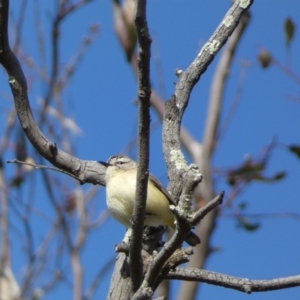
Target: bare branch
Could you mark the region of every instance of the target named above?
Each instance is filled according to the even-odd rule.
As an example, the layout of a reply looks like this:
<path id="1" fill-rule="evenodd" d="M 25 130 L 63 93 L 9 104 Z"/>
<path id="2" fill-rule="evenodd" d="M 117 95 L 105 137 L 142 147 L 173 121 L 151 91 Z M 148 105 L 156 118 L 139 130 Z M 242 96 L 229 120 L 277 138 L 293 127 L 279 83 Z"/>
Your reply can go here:
<path id="1" fill-rule="evenodd" d="M 167 277 L 169 279 L 182 280 L 203 282 L 236 290 L 247 293 L 269 291 L 288 288 L 300 286 L 300 275 L 293 276 L 280 278 L 269 280 L 251 280 L 244 278 L 235 277 L 219 273 L 208 271 L 202 269 L 190 268 L 178 268 L 174 271 L 170 271 Z"/>
<path id="2" fill-rule="evenodd" d="M 195 59 L 187 69 L 186 71 L 177 70 L 178 81 L 176 84 L 175 93 L 166 104 L 166 109 L 163 124 L 163 141 L 164 155 L 167 162 L 169 182 L 169 189 L 175 197 L 179 196 L 182 189 L 182 185 L 178 184 L 186 165 L 183 159 L 180 148 L 180 129 L 182 117 L 185 109 L 187 107 L 190 95 L 193 88 L 221 48 L 227 40 L 233 31 L 237 26 L 240 19 L 244 12 L 249 8 L 253 1 L 235 1 L 227 13 L 221 23 L 206 44 L 202 48 L 200 52 Z M 178 169 L 178 162 L 180 162 L 181 167 Z"/>
<path id="3" fill-rule="evenodd" d="M 20 10 L 17 24 L 16 25 L 16 36 L 13 47 L 13 51 L 16 53 L 20 45 L 21 41 L 21 32 L 23 27 L 25 12 L 27 4 L 27 0 L 22 0 L 20 7 Z"/>
<path id="4" fill-rule="evenodd" d="M 217 133 L 219 129 L 220 110 L 222 105 L 225 85 L 230 64 L 232 63 L 233 55 L 237 46 L 238 46 L 242 35 L 245 31 L 245 28 L 249 22 L 249 14 L 247 10 L 242 17 L 239 24 L 229 39 L 220 57 L 210 89 L 211 90 L 206 122 L 204 132 L 204 137 L 202 146 L 202 150 L 198 156 L 194 157 L 194 162 L 198 165 L 203 176 L 203 181 L 196 189 L 195 194 L 196 198 L 204 199 L 204 203 L 208 203 L 215 196 L 215 192 L 213 188 L 211 169 L 211 158 L 214 152 L 216 141 L 217 143 Z M 197 226 L 196 231 L 197 235 L 201 237 L 202 245 L 194 249 L 194 254 L 191 258 L 188 264 L 189 267 L 193 267 L 202 268 L 210 252 L 210 247 L 209 243 L 210 237 L 215 227 L 215 221 L 217 216 L 217 212 L 215 209 L 201 221 L 201 226 Z M 177 299 L 181 299 L 183 297 L 188 300 L 194 299 L 198 286 L 199 286 L 197 282 L 183 282 Z"/>
<path id="5" fill-rule="evenodd" d="M 223 95 L 224 95 L 225 84 L 227 80 L 230 65 L 231 65 L 237 46 L 244 31 L 248 24 L 250 16 L 248 10 L 243 16 L 239 24 L 236 29 L 228 40 L 225 48 L 221 56 L 216 69 L 214 75 L 210 89 L 210 98 L 208 111 L 205 126 L 203 142 L 203 151 L 206 152 L 208 157 L 202 159 L 209 159 L 212 154 L 217 141 L 216 140 L 217 131 L 219 127 L 220 113 L 222 106 Z"/>
<path id="6" fill-rule="evenodd" d="M 116 259 L 114 271 L 111 278 L 110 284 L 110 288 L 107 294 L 107 300 L 113 300 L 117 299 L 124 300 L 128 300 L 130 299 L 131 287 L 131 282 L 128 258 L 124 253 L 119 253 L 119 254 Z"/>
<path id="7" fill-rule="evenodd" d="M 18 159 L 14 159 L 13 160 L 9 160 L 5 161 L 8 163 L 12 163 L 24 165 L 29 166 L 35 169 L 42 169 L 54 171 L 62 173 L 74 178 L 75 179 L 80 181 L 78 177 L 77 177 L 72 174 L 65 171 L 64 170 L 49 166 L 41 165 L 36 164 L 24 161 L 16 160 Z"/>
<path id="8" fill-rule="evenodd" d="M 1 203 L 0 201 L 1 213 L 0 217 L 1 231 L 1 244 L 0 267 L 5 267 L 9 265 L 9 249 L 8 224 L 8 204 L 6 184 L 3 169 L 2 161 L 0 161 L 0 195 Z"/>
<path id="9" fill-rule="evenodd" d="M 219 205 L 222 204 L 224 195 L 224 191 L 217 195 L 213 200 L 209 202 L 203 207 L 198 210 L 194 215 L 191 221 L 192 224 L 195 225 L 201 221 L 207 214 Z"/>
<path id="10" fill-rule="evenodd" d="M 166 110 L 164 118 L 163 127 L 164 154 L 168 165 L 169 185 L 169 189 L 172 193 L 176 200 L 182 193 L 183 186 L 182 179 L 189 169 L 186 165 L 186 163 L 180 149 L 180 128 L 182 116 L 187 105 L 192 88 L 197 82 L 202 74 L 213 59 L 215 55 L 226 41 L 238 23 L 243 12 L 249 7 L 252 2 L 239 1 L 234 4 L 225 17 L 223 21 L 209 41 L 203 48 L 195 60 L 185 72 L 180 71 L 176 72 L 179 78 L 174 95 L 166 104 Z M 141 287 L 135 295 L 133 299 L 145 299 L 153 294 L 157 278 L 156 275 L 159 271 L 166 260 L 175 250 L 179 245 L 181 240 L 180 236 L 186 230 L 181 230 L 176 233 L 157 256 L 146 275 Z M 194 172 L 194 179 L 190 178 L 185 183 L 187 186 L 184 194 L 180 202 L 184 201 L 185 195 L 190 195 L 191 190 L 196 186 L 192 182 L 197 182 L 196 178 L 199 176 L 199 172 Z M 213 205 L 208 208 L 213 209 Z M 207 213 L 204 209 L 202 213 Z M 180 217 L 176 219 L 180 222 Z M 182 228 L 188 228 L 186 225 Z M 224 198 L 222 194 L 220 198 Z M 180 211 L 176 210 L 177 214 Z"/>
<path id="11" fill-rule="evenodd" d="M 65 18 L 73 12 L 91 1 L 92 0 L 79 0 L 74 3 L 70 3 L 66 1 L 57 1 L 57 11 L 52 23 L 52 33 L 51 37 L 52 39 L 51 43 L 52 47 L 51 51 L 52 59 L 50 81 L 48 89 L 39 118 L 38 123 L 40 125 L 45 116 L 46 111 L 55 90 L 54 86 L 56 86 L 59 74 L 59 61 L 60 63 L 59 54 L 59 45 L 60 29 L 60 25 Z"/>
<path id="12" fill-rule="evenodd" d="M 105 185 L 105 180 L 104 176 L 105 172 L 105 168 L 100 164 L 95 161 L 88 161 L 80 160 L 58 149 L 55 143 L 50 142 L 42 133 L 34 121 L 28 99 L 27 92 L 27 83 L 20 65 L 16 57 L 9 47 L 7 28 L 8 20 L 8 10 L 9 0 L 1 0 L 0 5 L 0 62 L 6 70 L 9 76 L 9 82 L 14 97 L 16 110 L 22 127 L 29 140 L 39 153 L 56 167 L 74 175 L 79 181 L 82 184 L 87 182 L 95 184 Z"/>
<path id="13" fill-rule="evenodd" d="M 146 16 L 146 0 L 137 0 L 136 5 L 135 23 L 138 40 L 139 49 L 138 58 L 138 92 L 139 114 L 139 119 L 138 146 L 139 150 L 138 155 L 137 184 L 136 191 L 136 199 L 133 211 L 132 220 L 132 234 L 130 246 L 130 266 L 132 286 L 132 293 L 138 290 L 142 281 L 143 264 L 141 257 L 142 241 L 144 220 L 147 194 L 148 178 L 149 172 L 148 168 L 149 162 L 149 142 L 150 114 L 149 110 L 150 106 L 150 97 L 151 93 L 150 80 L 150 51 L 151 39 L 148 30 Z"/>
<path id="14" fill-rule="evenodd" d="M 83 278 L 82 280 L 83 273 L 83 269 L 81 265 L 79 254 L 79 251 L 78 251 L 74 248 L 72 252 L 70 254 L 72 268 L 74 281 L 73 286 L 73 290 L 74 300 L 81 300 L 82 298 L 82 292 Z"/>
<path id="15" fill-rule="evenodd" d="M 96 290 L 99 286 L 103 278 L 110 270 L 113 266 L 115 262 L 115 257 L 114 257 L 110 259 L 101 267 L 101 268 L 95 277 L 92 281 L 90 285 L 85 293 L 84 300 L 88 300 L 92 298 Z"/>
<path id="16" fill-rule="evenodd" d="M 131 23 L 128 15 L 126 19 L 125 16 L 129 14 L 125 12 L 125 7 L 122 9 L 118 0 L 113 1 L 114 22 L 114 26 L 115 32 L 123 49 L 128 61 L 130 64 L 135 76 L 138 76 L 137 57 L 133 51 L 135 46 L 136 40 L 135 36 L 133 36 L 131 28 Z M 201 146 L 182 125 L 180 135 L 182 144 L 190 156 L 195 161 L 200 154 Z M 164 101 L 152 87 L 151 92 L 151 97 L 150 99 L 151 105 L 158 115 L 161 120 L 163 119 L 164 111 Z M 129 2 L 130 3 L 135 0 L 126 0 L 124 6 Z"/>

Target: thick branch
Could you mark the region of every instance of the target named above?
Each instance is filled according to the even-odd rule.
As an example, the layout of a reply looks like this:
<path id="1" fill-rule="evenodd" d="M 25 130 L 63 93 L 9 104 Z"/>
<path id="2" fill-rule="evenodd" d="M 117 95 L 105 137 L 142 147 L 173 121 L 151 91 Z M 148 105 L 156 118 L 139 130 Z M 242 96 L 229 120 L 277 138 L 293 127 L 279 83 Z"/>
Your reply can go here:
<path id="1" fill-rule="evenodd" d="M 113 300 L 117 299 L 124 300 L 129 300 L 131 291 L 129 264 L 128 263 L 128 259 L 127 255 L 123 253 L 119 253 L 116 259 L 114 270 L 114 271 L 111 278 L 110 284 L 110 288 L 106 299 L 109 300 Z"/>
<path id="2" fill-rule="evenodd" d="M 144 280 L 140 288 L 136 293 L 132 300 L 143 299 L 147 299 L 154 293 L 155 289 L 160 282 L 160 281 L 164 279 L 163 276 L 158 276 L 162 271 L 165 265 L 168 260 L 173 254 L 181 245 L 183 240 L 190 229 L 190 225 L 188 219 L 188 217 L 184 218 L 184 215 L 180 215 L 180 210 L 176 210 L 176 214 L 178 217 L 178 219 L 180 230 L 176 230 L 175 234 L 172 237 L 164 246 L 154 259 L 147 272 Z M 208 204 L 203 209 L 199 210 L 199 214 L 195 214 L 194 218 L 196 215 L 199 222 L 200 214 L 203 219 L 209 211 L 213 209 L 217 205 L 221 203 L 223 198 L 223 192 L 218 197 L 213 200 Z M 193 223 L 196 219 L 192 218 Z"/>
<path id="3" fill-rule="evenodd" d="M 0 62 L 6 70 L 9 76 L 9 82 L 14 98 L 16 110 L 19 120 L 23 130 L 34 147 L 42 156 L 59 169 L 61 169 L 70 174 L 82 184 L 87 182 L 95 184 L 105 185 L 105 168 L 100 164 L 95 161 L 80 160 L 58 149 L 55 143 L 51 142 L 43 135 L 33 118 L 27 95 L 27 83 L 21 67 L 19 61 L 11 50 L 9 45 L 7 28 L 8 24 L 8 14 L 9 0 L 0 0 Z"/>
<path id="4" fill-rule="evenodd" d="M 237 26 L 243 14 L 252 4 L 253 0 L 238 0 L 240 1 L 235 1 L 212 36 L 210 38 L 207 43 L 203 46 L 200 52 L 192 63 L 186 71 L 178 73 L 179 78 L 176 87 L 175 93 L 176 99 L 176 103 L 179 109 L 185 109 L 188 104 L 190 94 L 194 86 L 198 81 L 200 77 L 205 71 L 227 40 Z"/>
<path id="5" fill-rule="evenodd" d="M 203 176 L 203 180 L 200 186 L 196 189 L 195 194 L 196 198 L 203 199 L 207 202 L 214 197 L 215 193 L 213 186 L 213 181 L 211 171 L 211 158 L 214 152 L 217 141 L 217 137 L 219 126 L 220 112 L 223 100 L 225 86 L 229 69 L 236 49 L 239 44 L 249 20 L 249 13 L 247 10 L 242 17 L 238 26 L 228 40 L 220 57 L 210 88 L 210 96 L 204 132 L 201 155 L 198 155 L 194 161 L 198 166 Z M 194 249 L 194 254 L 191 258 L 187 266 L 192 267 L 203 268 L 205 262 L 210 253 L 210 238 L 215 226 L 215 220 L 218 212 L 214 211 L 206 217 L 196 229 L 196 234 L 201 237 L 202 245 Z M 183 297 L 189 300 L 193 299 L 199 286 L 198 282 L 182 282 L 182 284 L 177 299 L 181 299 Z"/>
<path id="6" fill-rule="evenodd" d="M 243 13 L 249 8 L 253 1 L 240 0 L 235 2 L 234 3 L 225 16 L 221 23 L 208 41 L 202 48 L 200 52 L 195 59 L 187 69 L 186 71 L 177 70 L 178 81 L 176 85 L 175 92 L 171 99 L 166 104 L 166 110 L 163 123 L 163 145 L 165 158 L 167 162 L 168 169 L 169 185 L 168 190 L 172 191 L 172 194 L 177 198 L 180 194 L 182 189 L 182 185 L 178 184 L 186 167 L 186 165 L 180 150 L 180 129 L 182 117 L 185 109 L 187 107 L 190 95 L 193 88 L 214 58 L 238 24 Z"/>

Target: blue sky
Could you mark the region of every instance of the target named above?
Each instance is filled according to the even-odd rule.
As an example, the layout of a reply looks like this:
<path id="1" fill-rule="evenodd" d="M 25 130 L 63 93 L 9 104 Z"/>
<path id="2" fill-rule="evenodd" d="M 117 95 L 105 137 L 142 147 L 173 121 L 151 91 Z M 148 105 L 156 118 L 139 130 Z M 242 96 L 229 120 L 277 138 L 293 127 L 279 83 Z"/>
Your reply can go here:
<path id="1" fill-rule="evenodd" d="M 288 95 L 299 96 L 299 86 L 293 80 L 273 66 L 267 70 L 261 70 L 255 57 L 261 47 L 267 48 L 283 65 L 286 59 L 286 50 L 283 32 L 283 22 L 288 17 L 299 23 L 300 2 L 291 0 L 255 1 L 251 8 L 251 21 L 234 58 L 224 97 L 222 121 L 227 114 L 233 101 L 240 78 L 242 60 L 249 62 L 237 110 L 219 144 L 213 160 L 213 168 L 236 166 L 241 163 L 246 154 L 256 157 L 275 135 L 282 145 L 299 144 L 299 131 L 300 103 L 289 100 Z M 68 61 L 92 23 L 100 23 L 100 34 L 80 64 L 78 70 L 64 94 L 64 103 L 68 116 L 74 119 L 84 133 L 75 137 L 76 154 L 79 158 L 93 160 L 106 160 L 109 156 L 121 152 L 137 135 L 137 111 L 134 103 L 137 88 L 134 76 L 124 57 L 112 28 L 112 7 L 110 1 L 94 1 L 66 20 L 62 28 L 61 37 L 62 42 L 61 53 L 63 62 Z M 269 279 L 299 274 L 300 266 L 299 255 L 300 251 L 299 220 L 287 217 L 260 219 L 261 228 L 252 233 L 237 228 L 235 219 L 226 216 L 231 211 L 224 211 L 224 215 L 219 218 L 211 243 L 211 247 L 220 247 L 220 251 L 211 254 L 205 269 L 251 279 Z M 148 24 L 153 39 L 152 52 L 151 76 L 154 88 L 166 99 L 172 95 L 176 79 L 174 69 L 186 69 L 217 26 L 228 9 L 230 1 L 162 0 L 150 0 L 148 4 Z M 278 171 L 287 170 L 287 177 L 276 184 L 253 183 L 236 199 L 235 206 L 244 201 L 248 203 L 247 214 L 295 212 L 300 215 L 299 191 L 300 161 L 283 147 L 277 147 L 265 173 L 270 176 Z M 83 251 L 82 260 L 86 273 L 85 284 L 88 285 L 91 279 L 107 260 L 115 256 L 114 247 L 123 237 L 124 228 L 109 218 L 106 223 L 90 235 L 90 241 Z M 182 123 L 197 140 L 201 142 L 211 79 L 218 59 L 218 55 L 194 89 Z M 224 299 L 278 300 L 284 298 L 299 299 L 299 288 L 248 295 L 219 287 L 203 284 L 198 299 Z M 151 134 L 150 171 L 166 185 L 166 174 L 161 145 L 161 126 L 155 126 Z M 37 60 L 37 49 L 32 27 L 33 23 L 32 0 L 26 11 L 22 45 L 27 53 Z M 291 67 L 300 77 L 300 59 L 299 55 L 300 45 L 299 32 L 296 27 L 295 39 L 291 47 Z M 40 1 L 46 41 L 49 39 L 49 12 L 53 11 L 53 3 Z M 30 98 L 33 109 L 38 106 L 38 96 L 45 92 L 46 86 L 40 83 L 30 87 Z M 44 298 L 70 299 L 69 286 L 65 284 Z M 98 289 L 95 299 L 104 299 L 108 289 L 110 277 L 109 272 Z M 13 251 L 14 269 L 21 278 L 22 259 L 17 251 Z M 106 209 L 105 192 L 102 188 L 97 198 L 99 213 Z M 222 179 L 216 177 L 216 190 L 228 192 L 229 188 Z M 50 205 L 42 197 L 35 205 L 47 212 Z M 9 92 L 1 72 L 1 90 Z M 14 17 L 19 0 L 13 0 L 11 4 Z M 158 117 L 152 111 L 152 124 L 157 123 Z M 171 299 L 175 299 L 177 285 L 173 286 Z M 135 159 L 136 151 L 135 147 L 129 154 Z M 31 71 L 25 68 L 26 77 L 32 75 Z M 1 99 L 2 107 L 7 108 L 8 104 Z M 4 122 L 5 114 L 1 112 L 0 121 Z M 42 187 L 38 187 L 39 195 L 43 193 Z M 162 79 L 164 89 L 159 88 Z M 41 178 L 36 174 L 37 183 Z M 155 61 L 159 61 L 159 70 Z M 10 165 L 6 168 L 15 168 Z"/>

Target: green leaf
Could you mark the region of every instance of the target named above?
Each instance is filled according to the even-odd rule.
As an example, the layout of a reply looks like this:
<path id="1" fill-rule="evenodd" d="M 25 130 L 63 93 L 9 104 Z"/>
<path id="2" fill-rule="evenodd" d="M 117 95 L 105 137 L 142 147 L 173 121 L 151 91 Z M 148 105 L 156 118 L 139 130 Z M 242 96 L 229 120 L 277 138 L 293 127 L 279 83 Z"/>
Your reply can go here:
<path id="1" fill-rule="evenodd" d="M 257 230 L 260 226 L 260 223 L 256 222 L 257 223 L 251 223 L 250 221 L 243 217 L 239 217 L 239 221 L 241 226 L 242 227 L 247 231 L 253 231 Z"/>
<path id="2" fill-rule="evenodd" d="M 293 39 L 295 30 L 295 25 L 293 21 L 289 17 L 285 20 L 284 25 L 284 30 L 285 38 L 287 46 L 290 44 Z"/>
<path id="3" fill-rule="evenodd" d="M 266 50 L 262 50 L 257 56 L 257 58 L 262 68 L 264 69 L 268 68 L 270 64 L 272 61 L 272 57 L 270 53 Z"/>
<path id="4" fill-rule="evenodd" d="M 286 176 L 286 172 L 282 171 L 283 172 L 279 172 L 274 175 L 273 176 L 273 181 L 277 181 L 282 179 Z"/>
<path id="5" fill-rule="evenodd" d="M 270 183 L 281 180 L 282 179 L 286 176 L 286 172 L 282 171 L 281 172 L 275 173 L 272 177 L 268 177 L 264 176 L 262 174 L 258 174 L 252 178 L 254 179 L 252 180 L 256 180 L 264 182 Z"/>
<path id="6" fill-rule="evenodd" d="M 247 163 L 231 171 L 230 174 L 236 176 L 247 176 L 258 173 L 264 170 L 265 166 L 265 164 L 261 163 Z"/>
<path id="7" fill-rule="evenodd" d="M 265 168 L 265 164 L 263 163 L 257 163 L 247 162 L 235 169 L 229 171 L 227 175 L 227 181 L 229 185 L 235 185 L 238 180 L 244 180 L 249 181 L 255 179 L 260 176 L 260 174 Z"/>
<path id="8" fill-rule="evenodd" d="M 15 177 L 11 180 L 9 185 L 12 187 L 14 187 L 19 188 L 24 181 L 26 179 L 23 176 L 19 175 Z"/>
<path id="9" fill-rule="evenodd" d="M 300 145 L 291 145 L 288 147 L 289 151 L 290 151 L 298 157 L 299 160 L 300 158 Z"/>
<path id="10" fill-rule="evenodd" d="M 242 202 L 238 204 L 239 209 L 242 211 L 246 209 L 248 205 L 248 203 L 246 202 Z"/>

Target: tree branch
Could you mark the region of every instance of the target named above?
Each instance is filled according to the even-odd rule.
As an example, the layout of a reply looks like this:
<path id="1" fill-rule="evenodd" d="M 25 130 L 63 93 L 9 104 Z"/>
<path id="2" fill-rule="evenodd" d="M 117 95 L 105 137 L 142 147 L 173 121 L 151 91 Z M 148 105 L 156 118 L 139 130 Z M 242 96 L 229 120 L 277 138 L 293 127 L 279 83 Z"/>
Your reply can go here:
<path id="1" fill-rule="evenodd" d="M 180 129 L 182 117 L 186 107 L 187 107 L 190 95 L 193 88 L 221 48 L 225 43 L 233 31 L 237 26 L 244 12 L 249 8 L 253 1 L 238 0 L 234 3 L 225 16 L 221 23 L 206 44 L 202 48 L 200 52 L 187 69 L 186 71 L 177 70 L 178 81 L 177 81 L 174 94 L 166 104 L 166 109 L 163 124 L 163 146 L 165 159 L 168 167 L 168 172 L 169 184 L 168 188 L 177 200 L 182 190 L 182 185 L 177 183 L 181 182 L 182 175 L 187 167 L 180 149 Z"/>
<path id="2" fill-rule="evenodd" d="M 186 201 L 186 195 L 190 199 L 190 194 L 194 187 L 197 181 L 197 177 L 200 178 L 197 171 L 185 181 L 184 195 L 182 194 L 183 186 L 182 180 L 191 170 L 192 166 L 188 168 L 180 149 L 180 130 L 181 120 L 185 109 L 188 103 L 189 97 L 193 87 L 198 81 L 201 75 L 206 69 L 211 62 L 218 51 L 228 38 L 237 25 L 244 11 L 251 5 L 252 1 L 237 1 L 232 7 L 226 15 L 223 21 L 211 38 L 205 45 L 194 61 L 185 72 L 181 71 L 176 72 L 179 78 L 176 86 L 175 93 L 172 97 L 166 104 L 166 110 L 163 125 L 163 145 L 165 158 L 168 166 L 169 184 L 169 189 L 177 201 L 180 196 L 180 202 Z M 135 295 L 133 299 L 144 299 L 153 293 L 157 278 L 156 276 L 163 265 L 170 256 L 181 243 L 183 233 L 188 227 L 184 224 L 179 232 L 177 229 L 175 234 L 159 253 L 150 267 L 146 275 L 142 285 Z M 180 222 L 180 217 L 176 219 Z M 210 209 L 214 208 L 213 204 Z M 185 206 L 183 202 L 181 206 Z"/>
<path id="3" fill-rule="evenodd" d="M 172 208 L 176 211 L 176 215 L 179 216 L 177 220 L 180 224 L 179 223 L 180 230 L 177 230 L 170 240 L 166 243 L 162 249 L 153 260 L 145 276 L 145 278 L 140 288 L 136 293 L 132 299 L 132 300 L 143 299 L 147 299 L 154 293 L 155 289 L 160 282 L 164 279 L 163 276 L 158 276 L 164 268 L 166 263 L 177 249 L 179 248 L 187 234 L 190 229 L 190 225 L 188 221 L 188 217 L 184 215 L 184 210 L 176 207 Z M 222 202 L 223 196 L 222 192 L 217 198 L 213 200 L 202 209 L 197 216 L 199 221 L 200 215 L 203 219 L 209 211 Z"/>
<path id="4" fill-rule="evenodd" d="M 236 290 L 247 293 L 269 291 L 288 288 L 300 286 L 300 275 L 293 276 L 280 278 L 269 280 L 251 280 L 244 278 L 235 277 L 219 273 L 208 271 L 202 269 L 190 268 L 177 268 L 176 270 L 170 271 L 166 278 L 170 279 L 203 282 Z"/>
<path id="5" fill-rule="evenodd" d="M 203 138 L 202 149 L 201 154 L 196 156 L 194 162 L 198 165 L 203 176 L 203 182 L 195 189 L 195 199 L 204 199 L 204 203 L 206 203 L 214 197 L 215 193 L 213 186 L 213 180 L 211 172 L 211 158 L 214 152 L 217 141 L 217 137 L 219 126 L 220 112 L 222 105 L 224 92 L 228 71 L 232 62 L 233 56 L 249 21 L 249 13 L 247 10 L 242 17 L 239 24 L 229 39 L 221 55 L 214 74 L 210 89 L 211 90 Z M 201 226 L 197 226 L 196 230 L 196 234 L 201 237 L 202 245 L 194 249 L 194 254 L 189 261 L 188 266 L 191 267 L 203 268 L 205 261 L 210 253 L 210 237 L 215 227 L 215 220 L 217 216 L 217 211 L 215 210 L 210 213 L 201 223 Z M 199 286 L 198 282 L 182 282 L 182 284 L 177 299 L 181 299 L 183 297 L 188 300 L 193 300 Z"/>
<path id="6" fill-rule="evenodd" d="M 105 185 L 105 167 L 95 161 L 80 160 L 60 150 L 55 143 L 51 142 L 44 136 L 35 122 L 32 114 L 28 99 L 27 90 L 27 83 L 21 67 L 19 61 L 11 50 L 9 45 L 7 28 L 8 24 L 8 16 L 9 0 L 0 0 L 0 62 L 7 71 L 9 78 L 9 82 L 14 98 L 16 110 L 19 120 L 23 130 L 32 144 L 39 153 L 41 155 L 56 167 L 74 175 L 82 185 L 87 182 L 95 184 Z"/>
<path id="7" fill-rule="evenodd" d="M 138 76 L 137 56 L 133 51 L 135 47 L 136 43 L 136 38 L 132 31 L 132 22 L 131 17 L 132 11 L 131 2 L 136 0 L 125 0 L 122 8 L 119 0 L 114 0 L 113 3 L 114 25 L 114 30 L 128 61 L 130 64 L 135 76 Z M 180 135 L 182 144 L 185 149 L 188 153 L 190 157 L 192 157 L 195 162 L 196 157 L 200 155 L 201 146 L 182 125 Z M 156 92 L 152 87 L 150 100 L 152 108 L 155 110 L 161 120 L 163 119 L 164 111 L 164 101 Z"/>
<path id="8" fill-rule="evenodd" d="M 148 168 L 149 162 L 149 138 L 150 116 L 149 107 L 150 109 L 150 97 L 151 93 L 150 80 L 150 51 L 151 39 L 148 30 L 146 16 L 146 0 L 138 0 L 136 4 L 135 23 L 138 40 L 139 49 L 138 58 L 138 96 L 139 112 L 138 153 L 138 161 L 136 195 L 136 199 L 133 211 L 132 220 L 132 233 L 130 245 L 130 267 L 132 287 L 132 295 L 136 292 L 140 286 L 142 281 L 143 265 L 141 256 L 142 244 L 143 230 L 147 193 L 148 180 L 149 172 Z"/>
<path id="9" fill-rule="evenodd" d="M 216 143 L 216 139 L 218 128 L 219 130 L 220 113 L 222 106 L 223 99 L 225 87 L 226 82 L 228 77 L 229 69 L 237 47 L 244 32 L 248 24 L 250 17 L 249 11 L 246 11 L 242 17 L 239 24 L 236 29 L 228 40 L 225 48 L 221 55 L 215 71 L 212 82 L 210 88 L 210 97 L 208 110 L 205 125 L 203 141 L 203 151 L 208 153 L 206 158 L 210 160 L 210 156 L 213 154 Z"/>

